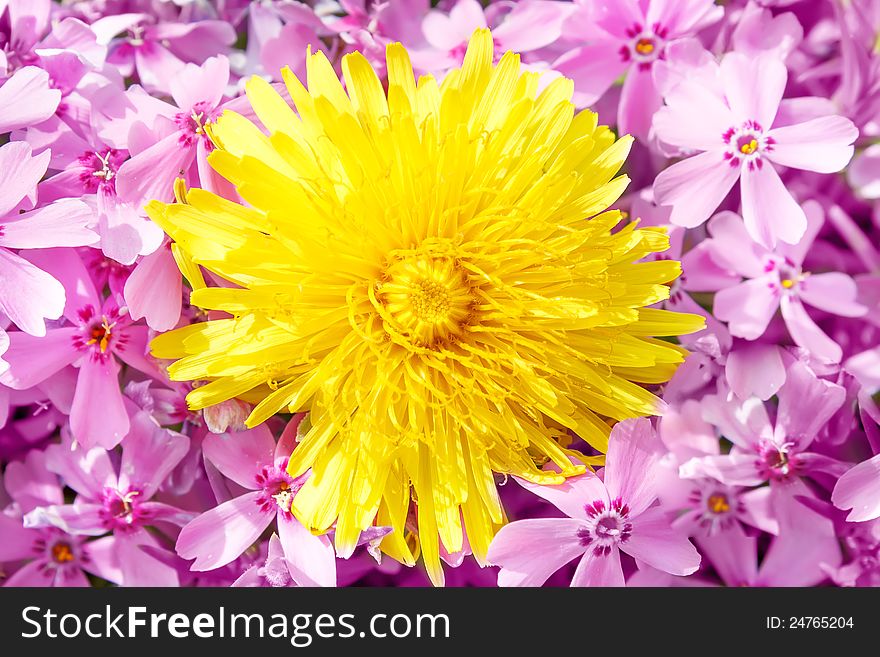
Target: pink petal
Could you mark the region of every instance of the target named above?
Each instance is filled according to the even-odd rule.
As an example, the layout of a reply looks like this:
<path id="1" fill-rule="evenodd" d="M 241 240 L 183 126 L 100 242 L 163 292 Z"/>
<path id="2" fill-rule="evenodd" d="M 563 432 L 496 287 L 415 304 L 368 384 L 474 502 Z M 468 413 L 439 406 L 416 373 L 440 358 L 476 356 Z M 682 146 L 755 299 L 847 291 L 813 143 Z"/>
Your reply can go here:
<path id="1" fill-rule="evenodd" d="M 29 527 L 55 527 L 69 534 L 81 536 L 98 536 L 106 533 L 107 529 L 103 521 L 103 505 L 91 503 L 74 503 L 35 508 L 25 516 L 25 525 Z"/>
<path id="2" fill-rule="evenodd" d="M 758 122 L 765 131 L 773 124 L 787 81 L 787 70 L 784 64 L 772 55 L 751 57 L 735 52 L 727 54 L 721 62 L 721 75 L 728 102 L 736 122 L 741 123 L 750 120 Z"/>
<path id="3" fill-rule="evenodd" d="M 184 62 L 158 43 L 154 41 L 150 49 L 139 48 L 135 49 L 135 64 L 139 78 L 145 89 L 153 91 L 170 92 L 170 81 L 184 68 Z"/>
<path id="4" fill-rule="evenodd" d="M 57 476 L 46 469 L 45 453 L 37 451 L 30 451 L 23 461 L 15 461 L 8 464 L 4 474 L 6 489 L 17 503 L 21 512 L 25 513 L 38 506 L 44 506 L 63 503 L 63 495 Z"/>
<path id="5" fill-rule="evenodd" d="M 278 523 L 278 532 L 291 575 L 299 586 L 318 586 L 331 587 L 336 586 L 336 559 L 332 544 L 326 535 L 316 536 L 294 518 L 279 514 Z"/>
<path id="6" fill-rule="evenodd" d="M 81 547 L 88 558 L 82 565 L 85 570 L 95 575 L 118 585 L 122 583 L 123 577 L 116 548 L 116 537 L 112 535 L 106 537 L 90 541 Z"/>
<path id="7" fill-rule="evenodd" d="M 728 322 L 728 327 L 732 335 L 750 340 L 755 340 L 763 335 L 779 304 L 779 300 L 772 278 L 765 276 L 764 277 L 747 280 L 740 284 L 719 291 L 715 297 L 713 307 L 714 314 L 718 319 Z"/>
<path id="8" fill-rule="evenodd" d="M 62 284 L 66 294 L 63 314 L 73 325 L 81 322 L 79 311 L 87 306 L 91 306 L 96 311 L 100 310 L 102 305 L 88 270 L 76 250 L 63 248 L 29 250 L 24 257 L 30 262 L 44 271 L 50 274 Z"/>
<path id="9" fill-rule="evenodd" d="M 47 468 L 61 477 L 65 484 L 84 497 L 95 500 L 100 499 L 104 487 L 116 487 L 118 483 L 114 466 L 107 451 L 99 447 L 86 450 L 80 445 L 69 440 L 63 443 L 50 445 L 46 450 L 46 460 Z"/>
<path id="10" fill-rule="evenodd" d="M 659 140 L 683 150 L 710 151 L 720 151 L 724 146 L 723 137 L 735 122 L 730 110 L 720 97 L 710 89 L 694 80 L 686 80 L 675 85 L 665 97 L 666 106 L 659 109 L 653 117 L 653 127 Z M 729 166 L 722 159 L 719 152 L 718 160 Z"/>
<path id="11" fill-rule="evenodd" d="M 832 173 L 842 170 L 850 161 L 854 152 L 853 144 L 857 138 L 859 131 L 849 119 L 841 116 L 823 116 L 799 124 L 773 129 L 768 134 L 776 142 L 766 156 L 777 163 L 789 167 L 821 173 Z"/>
<path id="12" fill-rule="evenodd" d="M 192 162 L 195 155 L 195 148 L 181 143 L 181 133 L 175 132 L 123 163 L 117 173 L 117 194 L 122 201 L 129 202 L 138 207 L 152 200 L 170 201 L 173 197 L 173 184 L 180 170 L 186 170 Z"/>
<path id="13" fill-rule="evenodd" d="M 625 587 L 625 582 L 618 548 L 614 547 L 609 554 L 598 554 L 592 549 L 587 551 L 579 562 L 571 582 L 571 587 Z"/>
<path id="14" fill-rule="evenodd" d="M 740 526 L 735 524 L 731 528 L 712 535 L 699 536 L 695 539 L 701 551 L 712 565 L 724 583 L 730 587 L 749 586 L 756 580 L 758 568 L 757 538 L 746 535 Z"/>
<path id="15" fill-rule="evenodd" d="M 46 336 L 45 318 L 56 319 L 60 317 L 65 305 L 65 291 L 61 283 L 48 273 L 8 250 L 0 247 L 0 311 L 24 332 L 37 336 Z"/>
<path id="16" fill-rule="evenodd" d="M 452 7 L 448 15 L 438 10 L 432 10 L 423 18 L 422 30 L 429 43 L 435 48 L 442 51 L 448 51 L 467 41 L 474 30 L 481 27 L 487 27 L 486 19 L 481 4 L 475 0 L 459 0 Z"/>
<path id="17" fill-rule="evenodd" d="M 26 142 L 18 141 L 8 143 L 0 147 L 0 188 L 4 191 L 0 199 L 0 217 L 10 214 L 25 197 L 33 197 L 37 184 L 46 172 L 50 160 L 51 154 L 47 151 L 32 157 L 31 148 Z M 6 89 L 7 84 L 0 89 Z"/>
<path id="18" fill-rule="evenodd" d="M 654 507 L 632 519 L 633 530 L 628 539 L 620 543 L 620 549 L 635 558 L 657 569 L 675 575 L 685 576 L 696 572 L 700 565 L 700 555 L 685 535 L 671 529 L 669 515 L 658 507 Z"/>
<path id="19" fill-rule="evenodd" d="M 553 65 L 553 69 L 574 82 L 575 89 L 572 101 L 578 107 L 585 107 L 593 105 L 610 87 L 617 78 L 626 70 L 627 66 L 616 51 L 614 42 L 600 42 L 575 49 L 561 56 Z"/>
<path id="20" fill-rule="evenodd" d="M 190 112 L 197 103 L 206 103 L 211 110 L 219 105 L 229 81 L 229 60 L 223 55 L 207 58 L 201 66 L 190 63 L 186 64 L 170 81 L 170 89 L 172 97 L 179 108 L 185 112 Z"/>
<path id="21" fill-rule="evenodd" d="M 520 53 L 538 49 L 550 45 L 560 37 L 563 24 L 575 9 L 568 3 L 528 0 L 514 4 L 512 11 L 506 14 L 501 24 L 493 28 L 492 35 L 505 49 Z"/>
<path id="22" fill-rule="evenodd" d="M 189 438 L 179 433 L 160 427 L 147 411 L 139 411 L 133 415 L 130 421 L 131 426 L 122 444 L 122 457 L 119 474 L 119 488 L 135 487 L 141 490 L 143 499 L 149 499 L 187 453 L 189 449 Z"/>
<path id="23" fill-rule="evenodd" d="M 733 393 L 742 400 L 754 396 L 765 401 L 774 396 L 785 381 L 786 373 L 779 347 L 771 344 L 757 343 L 739 343 L 728 355 L 725 367 L 725 377 Z"/>
<path id="24" fill-rule="evenodd" d="M 127 365 L 159 381 L 166 381 L 167 377 L 159 368 L 155 360 L 149 353 L 149 342 L 151 338 L 148 328 L 143 325 L 130 325 L 124 328 L 127 339 L 124 345 L 117 343 L 114 354 Z"/>
<path id="25" fill-rule="evenodd" d="M 103 253 L 121 264 L 128 265 L 133 264 L 138 255 L 145 255 L 153 252 L 161 246 L 164 238 L 164 232 L 148 218 L 140 216 L 134 204 L 120 201 L 114 194 L 97 194 L 98 219 L 97 230 L 100 235 L 100 245 Z"/>
<path id="26" fill-rule="evenodd" d="M 5 581 L 4 586 L 9 587 L 51 587 L 54 581 L 55 575 L 53 571 L 43 559 L 37 559 L 25 565 Z"/>
<path id="27" fill-rule="evenodd" d="M 0 226 L 0 246 L 11 248 L 77 247 L 96 243 L 98 236 L 87 227 L 94 219 L 91 209 L 82 201 L 71 199 L 62 199 L 39 209 L 21 214 Z"/>
<path id="28" fill-rule="evenodd" d="M 253 429 L 237 433 L 209 434 L 204 439 L 202 447 L 205 458 L 215 465 L 222 474 L 245 488 L 253 489 L 257 487 L 255 476 L 263 466 L 272 465 L 275 446 L 275 442 L 270 431 L 266 425 L 262 424 Z"/>
<path id="29" fill-rule="evenodd" d="M 787 258 L 797 266 L 801 265 L 825 223 L 825 211 L 821 204 L 811 199 L 804 202 L 802 206 L 807 222 L 806 229 L 802 237 L 795 244 L 779 243 L 776 248 L 776 253 Z M 829 213 L 834 212 L 833 207 Z"/>
<path id="30" fill-rule="evenodd" d="M 776 420 L 776 428 L 783 431 L 787 440 L 796 442 L 800 451 L 804 450 L 821 429 L 844 404 L 846 399 L 846 392 L 842 386 L 817 377 L 808 367 L 799 361 L 795 361 L 788 369 L 786 381 L 778 393 L 779 401 Z"/>
<path id="31" fill-rule="evenodd" d="M 618 134 L 630 134 L 644 142 L 648 140 L 654 114 L 662 105 L 662 99 L 655 87 L 651 69 L 643 69 L 638 66 L 632 66 L 629 71 L 622 87 L 618 116 Z"/>
<path id="32" fill-rule="evenodd" d="M 180 318 L 182 303 L 182 278 L 169 249 L 161 246 L 157 251 L 143 258 L 126 281 L 123 293 L 132 319 L 137 320 L 145 317 L 149 327 L 156 331 L 167 331 L 175 327 Z"/>
<path id="33" fill-rule="evenodd" d="M 528 519 L 511 523 L 501 528 L 490 545 L 487 555 L 488 562 L 501 567 L 498 577 L 498 586 L 523 586 L 528 587 L 541 586 L 552 573 L 586 551 L 576 533 L 584 526 L 581 520 L 555 518 L 551 519 Z"/>
<path id="34" fill-rule="evenodd" d="M 597 500 L 601 500 L 607 505 L 609 501 L 608 493 L 604 483 L 590 470 L 581 475 L 567 478 L 561 485 L 541 485 L 532 483 L 519 478 L 514 478 L 523 488 L 548 501 L 571 518 L 582 519 L 586 518 L 585 506 Z"/>
<path id="35" fill-rule="evenodd" d="M 82 359 L 70 416 L 70 426 L 73 437 L 88 448 L 98 445 L 108 450 L 119 444 L 128 432 L 130 424 L 119 382 L 119 366 L 114 358 L 108 354 L 105 359 L 93 358 L 90 354 Z"/>
<path id="36" fill-rule="evenodd" d="M 61 91 L 50 87 L 48 72 L 34 66 L 27 66 L 20 69 L 0 87 L 0 134 L 37 124 L 53 116 L 62 98 Z"/>
<path id="37" fill-rule="evenodd" d="M 724 211 L 714 216 L 709 222 L 708 229 L 712 237 L 711 244 L 712 256 L 719 264 L 748 278 L 757 278 L 765 274 L 764 263 L 770 252 L 765 248 L 754 242 L 746 230 L 742 218 L 734 212 Z"/>
<path id="38" fill-rule="evenodd" d="M 858 291 L 855 281 L 848 275 L 836 272 L 823 273 L 811 275 L 798 285 L 798 296 L 806 303 L 827 312 L 846 317 L 859 317 L 867 313 L 867 308 L 856 301 Z"/>
<path id="39" fill-rule="evenodd" d="M 779 523 L 773 508 L 771 496 L 772 491 L 769 486 L 754 489 L 740 494 L 739 498 L 743 506 L 743 510 L 740 517 L 742 521 L 767 533 L 775 535 L 779 533 Z"/>
<path id="40" fill-rule="evenodd" d="M 765 162 L 764 166 L 753 169 L 743 168 L 741 182 L 741 191 L 742 213 L 747 231 L 754 239 L 768 248 L 773 248 L 778 240 L 791 244 L 797 243 L 805 234 L 807 227 L 807 220 L 803 209 L 795 200 L 782 182 L 772 165 Z"/>
<path id="41" fill-rule="evenodd" d="M 880 517 L 880 454 L 872 458 L 857 464 L 840 477 L 835 486 L 831 498 L 834 505 L 841 509 L 852 509 L 846 519 L 850 522 L 866 522 Z"/>
<path id="42" fill-rule="evenodd" d="M 692 459 L 681 465 L 679 473 L 682 478 L 695 478 L 708 477 L 730 486 L 756 486 L 765 482 L 765 478 L 759 474 L 756 465 L 756 456 L 751 453 L 733 453 L 725 455 L 711 456 Z"/>
<path id="43" fill-rule="evenodd" d="M 657 449 L 662 445 L 649 422 L 645 417 L 619 421 L 611 431 L 604 473 L 604 481 L 611 499 L 620 498 L 630 509 L 631 515 L 636 515 L 646 508 L 656 499 L 655 471 L 660 455 Z"/>
<path id="44" fill-rule="evenodd" d="M 0 563 L 16 561 L 33 555 L 35 542 L 40 538 L 40 531 L 24 528 L 21 517 L 14 517 L 0 512 L 0 535 L 4 538 L 0 543 Z"/>
<path id="45" fill-rule="evenodd" d="M 670 223 L 689 228 L 695 227 L 705 222 L 727 195 L 740 175 L 740 168 L 732 167 L 722 159 L 721 152 L 705 152 L 676 163 L 659 173 L 655 179 L 653 188 L 655 200 L 659 205 L 673 205 Z"/>
<path id="46" fill-rule="evenodd" d="M 77 359 L 80 355 L 73 345 L 73 338 L 77 331 L 73 326 L 49 330 L 43 338 L 32 336 L 22 332 L 9 333 L 10 347 L 3 356 L 10 366 L 8 370 L 0 375 L 0 383 L 17 390 L 24 390 L 37 385 Z"/>
<path id="47" fill-rule="evenodd" d="M 177 541 L 176 548 L 178 554 L 185 559 L 196 559 L 190 568 L 195 571 L 211 570 L 228 564 L 239 556 L 258 539 L 260 535 L 272 521 L 276 514 L 274 510 L 263 511 L 257 501 L 262 493 L 254 491 L 226 502 L 200 515 L 182 529 Z"/>
<path id="48" fill-rule="evenodd" d="M 808 351 L 816 358 L 831 363 L 839 363 L 842 356 L 842 350 L 839 345 L 826 335 L 809 316 L 798 298 L 786 293 L 781 300 L 781 306 L 782 314 L 789 332 L 794 342 Z"/>
<path id="49" fill-rule="evenodd" d="M 132 534 L 119 533 L 115 534 L 115 547 L 122 576 L 121 585 L 127 587 L 176 587 L 180 586 L 177 570 L 163 562 L 141 549 L 141 545 L 154 545 L 155 541 L 143 530 Z"/>

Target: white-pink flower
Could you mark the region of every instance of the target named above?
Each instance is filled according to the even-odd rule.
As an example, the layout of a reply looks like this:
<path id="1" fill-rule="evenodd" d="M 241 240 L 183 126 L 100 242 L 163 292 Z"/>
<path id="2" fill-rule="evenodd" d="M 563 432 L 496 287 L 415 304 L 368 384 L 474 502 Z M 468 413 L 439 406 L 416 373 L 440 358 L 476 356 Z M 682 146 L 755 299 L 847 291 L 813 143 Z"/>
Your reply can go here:
<path id="1" fill-rule="evenodd" d="M 672 528 L 666 512 L 657 505 L 656 474 L 659 442 L 647 418 L 620 421 L 611 432 L 603 478 L 589 471 L 556 486 L 540 486 L 516 479 L 524 487 L 547 500 L 569 516 L 565 518 L 527 519 L 508 524 L 497 534 L 488 551 L 488 561 L 501 567 L 498 578 L 498 586 L 540 586 L 559 568 L 576 558 L 580 558 L 571 586 L 623 586 L 625 582 L 620 557 L 621 551 L 656 569 L 676 575 L 691 575 L 700 566 L 700 556 L 684 534 Z"/>
<path id="2" fill-rule="evenodd" d="M 835 115 L 821 116 L 791 125 L 779 125 L 777 114 L 787 81 L 787 68 L 773 55 L 748 56 L 734 52 L 725 56 L 720 65 L 713 64 L 716 84 L 705 84 L 704 79 L 684 79 L 665 96 L 665 105 L 654 117 L 653 126 L 657 136 L 664 143 L 698 154 L 672 165 L 657 176 L 653 189 L 657 203 L 672 206 L 671 223 L 687 227 L 695 227 L 705 222 L 739 179 L 743 219 L 750 236 L 770 248 L 779 240 L 795 245 L 808 229 L 803 210 L 784 185 L 773 164 L 822 173 L 832 173 L 842 170 L 851 159 L 858 130 L 848 118 Z"/>

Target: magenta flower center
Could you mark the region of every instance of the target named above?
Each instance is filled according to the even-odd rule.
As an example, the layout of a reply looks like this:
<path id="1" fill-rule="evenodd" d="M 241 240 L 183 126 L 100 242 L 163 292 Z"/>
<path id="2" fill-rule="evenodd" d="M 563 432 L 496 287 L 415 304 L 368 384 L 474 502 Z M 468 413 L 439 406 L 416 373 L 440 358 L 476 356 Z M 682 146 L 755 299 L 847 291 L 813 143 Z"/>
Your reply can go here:
<path id="1" fill-rule="evenodd" d="M 608 508 L 603 500 L 595 500 L 592 504 L 588 504 L 584 507 L 587 515 L 585 526 L 578 530 L 577 535 L 582 545 L 591 548 L 597 556 L 603 556 L 609 554 L 614 546 L 629 539 L 632 531 L 632 525 L 629 518 L 629 508 L 620 498 L 616 498 Z"/>
<path id="2" fill-rule="evenodd" d="M 776 141 L 765 133 L 761 125 L 757 121 L 747 120 L 740 127 L 734 126 L 728 129 L 722 136 L 723 141 L 728 146 L 724 153 L 724 158 L 733 168 L 741 165 L 746 166 L 751 170 L 763 168 L 762 154 L 772 152 Z"/>
<path id="3" fill-rule="evenodd" d="M 147 524 L 150 519 L 150 514 L 145 512 L 141 507 L 142 503 L 142 491 L 135 489 L 128 489 L 124 492 L 118 489 L 108 487 L 103 490 L 102 501 L 102 508 L 99 513 L 105 528 L 111 531 L 130 531 Z"/>
<path id="4" fill-rule="evenodd" d="M 219 112 L 210 106 L 207 102 L 202 101 L 195 104 L 190 112 L 180 112 L 175 116 L 174 121 L 180 132 L 180 142 L 182 146 L 192 146 L 198 139 L 202 139 L 207 147 L 211 143 L 205 131 L 205 127 L 217 118 Z"/>
<path id="5" fill-rule="evenodd" d="M 257 503 L 264 512 L 274 509 L 287 517 L 291 517 L 290 508 L 294 497 L 305 481 L 301 478 L 293 478 L 286 471 L 287 462 L 289 458 L 278 458 L 273 465 L 263 466 L 254 478 L 260 491 Z"/>
<path id="6" fill-rule="evenodd" d="M 121 317 L 115 312 L 97 317 L 93 307 L 89 305 L 78 311 L 81 322 L 79 326 L 80 330 L 73 338 L 74 345 L 78 350 L 87 352 L 92 358 L 104 361 L 115 350 L 122 348 L 127 341 L 127 337 L 124 331 L 124 324 L 120 323 Z"/>
<path id="7" fill-rule="evenodd" d="M 124 153 L 112 148 L 105 148 L 101 151 L 85 152 L 78 160 L 79 164 L 84 169 L 80 177 L 83 188 L 87 193 L 93 193 L 99 190 L 115 194 L 115 179 L 118 168 L 126 158 Z"/>
<path id="8" fill-rule="evenodd" d="M 758 470 L 764 478 L 780 481 L 796 476 L 799 464 L 797 455 L 791 452 L 792 443 L 786 443 L 781 445 L 768 441 L 763 441 L 759 448 L 759 460 L 757 464 Z"/>
<path id="9" fill-rule="evenodd" d="M 620 47 L 619 52 L 622 61 L 637 63 L 641 69 L 648 70 L 653 62 L 664 57 L 665 51 L 665 41 L 669 29 L 655 22 L 650 28 L 646 28 L 639 24 L 635 24 L 626 31 L 629 40 Z"/>

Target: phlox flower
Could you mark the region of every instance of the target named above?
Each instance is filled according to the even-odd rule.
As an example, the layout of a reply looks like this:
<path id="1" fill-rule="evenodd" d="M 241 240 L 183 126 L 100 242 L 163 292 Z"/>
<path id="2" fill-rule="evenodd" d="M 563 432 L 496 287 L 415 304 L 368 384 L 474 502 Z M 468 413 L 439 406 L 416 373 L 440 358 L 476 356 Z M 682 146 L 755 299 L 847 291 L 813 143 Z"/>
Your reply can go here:
<path id="1" fill-rule="evenodd" d="M 86 572 L 106 578 L 114 572 L 109 560 L 110 554 L 104 545 L 86 542 L 86 537 L 65 532 L 54 527 L 26 528 L 21 517 L 36 508 L 63 503 L 63 490 L 57 475 L 47 470 L 45 452 L 32 450 L 23 460 L 9 463 L 6 468 L 3 483 L 13 503 L 6 510 L 0 509 L 0 564 L 30 560 L 15 571 L 3 584 L 8 587 L 27 586 L 89 586 Z"/>
<path id="2" fill-rule="evenodd" d="M 130 13 L 102 17 L 91 24 L 100 44 L 109 45 L 107 61 L 117 67 L 123 76 L 130 77 L 136 74 L 139 81 L 148 90 L 167 94 L 172 91 L 170 81 L 189 63 L 200 64 L 210 57 L 226 52 L 236 38 L 235 30 L 228 22 L 217 20 L 204 20 L 187 23 L 163 22 L 148 14 Z"/>
<path id="3" fill-rule="evenodd" d="M 551 0 L 525 0 L 515 3 L 507 12 L 499 11 L 499 5 L 491 5 L 484 9 L 478 0 L 457 0 L 446 13 L 438 8 L 428 12 L 421 25 L 427 47 L 422 49 L 416 46 L 410 50 L 414 69 L 441 76 L 452 68 L 461 66 L 470 39 L 475 29 L 491 27 L 493 40 L 493 57 L 496 63 L 505 52 L 512 51 L 522 54 L 524 62 L 529 62 L 529 54 L 551 44 L 559 38 L 564 20 L 571 14 L 572 6 L 568 3 Z"/>
<path id="4" fill-rule="evenodd" d="M 103 254 L 121 264 L 128 265 L 133 264 L 139 255 L 147 255 L 157 250 L 162 243 L 163 233 L 158 226 L 139 213 L 136 205 L 120 199 L 117 192 L 117 174 L 123 163 L 129 159 L 127 151 L 68 134 L 65 146 L 76 155 L 60 172 L 40 184 L 41 199 L 49 199 L 75 194 L 92 208 L 97 219 L 94 229 L 100 237 L 99 245 Z"/>
<path id="5" fill-rule="evenodd" d="M 74 199 L 64 199 L 27 212 L 18 212 L 24 207 L 32 207 L 37 184 L 46 171 L 49 160 L 48 151 L 33 157 L 30 146 L 22 142 L 11 142 L 0 147 L 0 248 L 0 312 L 23 331 L 35 336 L 46 335 L 45 319 L 56 319 L 60 317 L 65 304 L 64 287 L 55 277 L 9 249 L 36 249 L 46 247 L 79 246 L 96 242 L 97 235 L 87 227 L 92 221 L 92 213 L 86 204 Z"/>
<path id="6" fill-rule="evenodd" d="M 490 546 L 487 557 L 489 562 L 501 567 L 498 578 L 498 586 L 540 586 L 551 574 L 576 557 L 581 557 L 572 581 L 572 586 L 624 586 L 624 578 L 620 558 L 621 551 L 657 569 L 677 575 L 687 575 L 697 571 L 701 557 L 684 535 L 671 529 L 666 512 L 654 504 L 657 498 L 655 471 L 659 455 L 655 448 L 657 439 L 647 419 L 636 419 L 619 422 L 611 432 L 603 477 L 590 472 L 569 479 L 562 485 L 543 486 L 516 479 L 524 487 L 549 501 L 570 517 L 566 518 L 529 519 L 512 522 L 501 529 Z"/>
<path id="7" fill-rule="evenodd" d="M 173 195 L 173 182 L 182 172 L 192 178 L 195 172 L 204 188 L 228 190 L 228 185 L 207 165 L 207 155 L 214 147 L 205 129 L 223 113 L 220 105 L 229 80 L 229 62 L 224 56 L 208 58 L 202 66 L 188 64 L 170 79 L 170 93 L 176 105 L 156 100 L 152 100 L 157 117 L 153 132 L 156 138 L 152 139 L 144 134 L 143 127 L 137 128 L 141 134 L 141 148 L 136 150 L 131 146 L 132 157 L 119 167 L 116 183 L 116 188 L 120 198 L 138 207 L 153 199 L 171 199 Z M 194 164 L 196 170 L 189 173 Z"/>
<path id="8" fill-rule="evenodd" d="M 819 328 L 804 308 L 804 303 L 830 313 L 846 317 L 858 317 L 866 314 L 867 308 L 857 301 L 858 289 L 852 277 L 839 272 L 813 273 L 803 270 L 803 262 L 824 223 L 822 208 L 814 201 L 804 204 L 807 232 L 796 245 L 778 244 L 773 251 L 752 241 L 739 217 L 730 212 L 723 212 L 712 219 L 708 228 L 713 238 L 706 241 L 716 262 L 745 277 L 745 281 L 721 290 L 715 296 L 713 307 L 716 318 L 728 322 L 729 331 L 735 336 L 751 340 L 761 338 L 778 308 L 794 342 L 808 351 L 813 357 L 826 362 L 840 362 L 842 349 Z"/>
<path id="9" fill-rule="evenodd" d="M 667 44 L 698 33 L 719 20 L 724 15 L 724 9 L 711 0 L 576 0 L 574 13 L 568 20 L 563 33 L 567 37 L 577 36 L 578 40 L 587 42 L 563 54 L 552 67 L 575 82 L 574 102 L 581 106 L 589 106 L 595 103 L 622 74 L 627 73 L 621 93 L 617 123 L 620 134 L 629 133 L 643 140 L 648 138 L 653 114 L 663 104 L 653 78 L 653 64 L 664 58 Z"/>
<path id="10" fill-rule="evenodd" d="M 809 449 L 819 432 L 844 402 L 845 392 L 841 386 L 819 378 L 803 363 L 796 361 L 788 368 L 786 381 L 777 394 L 779 402 L 773 423 L 764 402 L 754 398 L 740 400 L 721 394 L 703 397 L 703 418 L 718 428 L 723 436 L 735 445 L 730 453 L 692 458 L 680 467 L 682 477 L 711 477 L 725 484 L 735 486 L 754 486 L 769 482 L 777 493 L 810 495 L 799 478 L 825 474 L 837 477 L 847 470 L 847 464 Z"/>
<path id="11" fill-rule="evenodd" d="M 225 565 L 237 558 L 256 541 L 265 529 L 277 518 L 277 530 L 292 580 L 303 586 L 334 586 L 336 581 L 335 556 L 331 542 L 327 536 L 315 536 L 293 516 L 290 510 L 291 503 L 308 475 L 293 477 L 286 470 L 295 439 L 295 426 L 289 428 L 277 445 L 268 428 L 264 425 L 251 430 L 238 433 L 209 434 L 202 443 L 204 456 L 226 477 L 248 491 L 198 516 L 183 528 L 178 538 L 176 548 L 179 555 L 186 559 L 195 559 L 191 569 L 198 571 L 211 570 Z"/>
<path id="12" fill-rule="evenodd" d="M 771 249 L 778 240 L 791 244 L 799 243 L 807 229 L 807 220 L 803 210 L 783 184 L 773 164 L 822 173 L 833 173 L 845 167 L 852 156 L 858 131 L 849 119 L 834 115 L 821 116 L 791 125 L 777 124 L 778 111 L 788 77 L 786 67 L 772 55 L 752 57 L 733 52 L 726 55 L 718 66 L 712 62 L 715 84 L 707 85 L 703 79 L 684 79 L 665 96 L 665 105 L 654 115 L 653 126 L 659 139 L 668 144 L 698 154 L 673 164 L 658 175 L 654 182 L 654 196 L 659 205 L 672 205 L 671 222 L 684 227 L 695 227 L 705 222 L 739 179 L 743 219 L 749 236 Z"/>
<path id="13" fill-rule="evenodd" d="M 25 516 L 25 527 L 56 527 L 75 536 L 104 536 L 87 544 L 108 551 L 111 568 L 102 570 L 101 577 L 125 586 L 177 586 L 179 581 L 175 570 L 142 550 L 140 546 L 151 546 L 160 550 L 161 544 L 146 528 L 157 523 L 184 524 L 191 518 L 192 514 L 152 499 L 161 484 L 186 453 L 189 446 L 188 438 L 176 432 L 159 427 L 147 413 L 138 410 L 131 418 L 131 429 L 123 442 L 121 462 L 115 467 L 110 454 L 101 447 L 87 448 L 72 441 L 69 436 L 59 444 L 52 445 L 46 449 L 46 468 L 59 475 L 78 495 L 72 504 L 57 504 L 37 507 Z"/>
<path id="14" fill-rule="evenodd" d="M 129 430 L 129 418 L 119 384 L 120 360 L 139 371 L 161 380 L 163 376 L 154 363 L 147 359 L 147 327 L 134 324 L 114 295 L 103 298 L 98 293 L 81 259 L 73 249 L 47 249 L 33 252 L 30 260 L 63 282 L 66 290 L 66 301 L 63 305 L 64 322 L 48 330 L 44 337 L 36 337 L 20 332 L 10 334 L 10 347 L 5 356 L 11 367 L 0 378 L 0 383 L 20 391 L 44 382 L 66 366 L 76 364 L 78 368 L 75 391 L 70 412 L 70 428 L 75 439 L 88 448 L 98 444 L 109 449 L 119 443 Z"/>

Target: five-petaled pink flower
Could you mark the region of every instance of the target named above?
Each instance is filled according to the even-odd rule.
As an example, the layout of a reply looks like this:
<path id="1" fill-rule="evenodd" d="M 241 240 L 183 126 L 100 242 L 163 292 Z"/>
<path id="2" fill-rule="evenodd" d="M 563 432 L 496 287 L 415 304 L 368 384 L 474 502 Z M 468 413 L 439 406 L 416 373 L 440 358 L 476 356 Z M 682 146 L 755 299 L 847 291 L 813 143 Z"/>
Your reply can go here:
<path id="1" fill-rule="evenodd" d="M 499 586 L 541 586 L 551 574 L 576 557 L 581 557 L 572 581 L 572 586 L 624 586 L 624 577 L 620 557 L 621 551 L 659 570 L 678 575 L 689 575 L 696 571 L 700 563 L 700 556 L 684 534 L 675 531 L 665 510 L 656 504 L 655 472 L 659 455 L 656 450 L 659 442 L 649 420 L 643 418 L 618 422 L 612 431 L 603 476 L 589 472 L 555 486 L 542 486 L 515 479 L 524 487 L 549 501 L 570 518 L 529 519 L 513 522 L 502 528 L 493 541 L 488 552 L 488 561 L 501 567 L 498 578 Z"/>
<path id="2" fill-rule="evenodd" d="M 659 139 L 686 152 L 700 152 L 667 168 L 656 177 L 653 188 L 656 202 L 672 206 L 671 223 L 691 228 L 702 224 L 726 197 L 736 181 L 740 180 L 742 213 L 748 233 L 755 240 L 772 249 L 779 240 L 795 245 L 807 231 L 807 221 L 803 210 L 785 186 L 773 164 L 822 173 L 831 173 L 842 170 L 851 159 L 858 130 L 848 118 L 835 115 L 819 116 L 796 124 L 783 124 L 778 121 L 778 111 L 788 77 L 786 66 L 772 55 L 751 57 L 735 52 L 726 55 L 719 66 L 712 62 L 706 66 L 714 67 L 714 85 L 706 85 L 704 79 L 685 78 L 664 97 L 666 105 L 654 115 L 653 126 Z"/>

